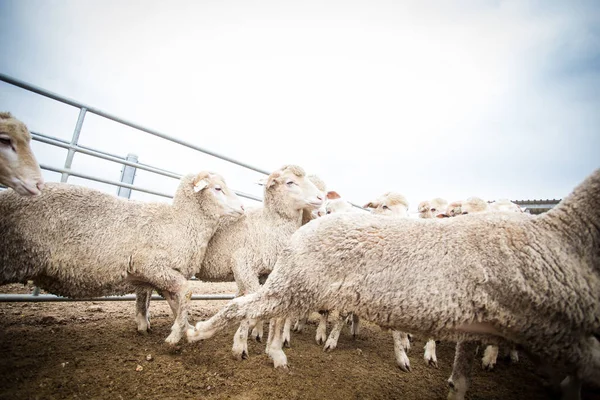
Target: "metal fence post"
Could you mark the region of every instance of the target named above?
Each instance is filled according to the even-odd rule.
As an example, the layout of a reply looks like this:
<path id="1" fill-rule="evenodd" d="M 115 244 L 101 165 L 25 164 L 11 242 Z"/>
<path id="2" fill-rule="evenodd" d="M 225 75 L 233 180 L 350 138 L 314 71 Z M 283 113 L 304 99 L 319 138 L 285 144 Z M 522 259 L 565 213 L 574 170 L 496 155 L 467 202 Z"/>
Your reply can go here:
<path id="1" fill-rule="evenodd" d="M 84 106 L 80 110 L 80 111 L 74 132 L 70 143 L 74 146 L 77 145 L 81 130 L 87 110 Z M 64 169 L 70 169 L 72 164 L 73 159 L 75 154 L 75 150 L 69 148 L 65 162 Z M 61 178 L 61 182 L 67 182 L 69 175 L 68 173 L 62 173 Z"/>
<path id="2" fill-rule="evenodd" d="M 123 170 L 122 168 L 120 182 L 125 183 L 132 185 L 134 181 L 137 168 L 132 166 L 127 165 L 123 165 Z M 131 189 L 123 187 L 118 187 L 118 193 L 117 191 L 119 197 L 124 197 L 129 199 L 131 195 Z M 138 163 L 138 156 L 131 153 L 127 155 L 126 160 L 131 162 Z"/>

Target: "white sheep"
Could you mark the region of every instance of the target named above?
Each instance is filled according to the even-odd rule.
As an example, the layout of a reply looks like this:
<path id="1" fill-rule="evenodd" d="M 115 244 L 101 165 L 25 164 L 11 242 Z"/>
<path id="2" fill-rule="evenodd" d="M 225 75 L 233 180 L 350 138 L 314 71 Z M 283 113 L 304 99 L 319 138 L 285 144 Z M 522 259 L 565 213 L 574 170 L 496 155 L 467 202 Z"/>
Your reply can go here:
<path id="1" fill-rule="evenodd" d="M 197 323 L 195 328 L 187 331 L 188 341 L 194 341 L 209 338 L 230 324 L 245 319 L 277 318 L 269 353 L 276 367 L 287 367 L 287 359 L 282 349 L 281 332 L 283 317 L 302 314 L 313 309 L 341 309 L 351 311 L 379 325 L 457 341 L 470 354 L 462 368 L 455 368 L 449 398 L 464 398 L 469 379 L 468 372 L 474 357 L 472 342 L 508 340 L 566 371 L 569 376 L 563 382 L 564 394 L 570 399 L 579 399 L 582 381 L 600 385 L 600 210 L 600 169 L 598 169 L 557 206 L 545 214 L 531 217 L 518 213 L 474 214 L 464 218 L 452 218 L 440 220 L 385 218 L 377 215 L 341 214 L 315 220 L 298 230 L 262 288 L 256 293 L 235 299 L 209 320 Z M 436 247 L 422 245 L 439 241 Z"/>
<path id="2" fill-rule="evenodd" d="M 238 287 L 238 295 L 243 295 L 257 291 L 260 286 L 260 278 L 268 276 L 277 261 L 280 253 L 289 243 L 290 236 L 301 226 L 303 218 L 303 210 L 309 207 L 316 209 L 320 207 L 324 199 L 324 194 L 307 177 L 303 169 L 294 165 L 287 165 L 272 173 L 264 181 L 264 199 L 262 207 L 247 211 L 244 217 L 231 223 L 219 227 L 210 241 L 201 269 L 196 275 L 198 279 L 209 281 L 220 281 L 234 278 Z M 262 337 L 262 321 L 243 321 L 235 336 L 232 351 L 236 358 L 240 359 L 248 357 L 247 344 L 248 330 L 257 327 L 252 333 L 259 341 Z"/>
<path id="3" fill-rule="evenodd" d="M 28 196 L 40 194 L 44 183 L 41 171 L 34 155 L 30 147 L 31 135 L 25 124 L 14 117 L 8 112 L 0 112 L 0 183 L 15 190 L 18 194 Z"/>
<path id="4" fill-rule="evenodd" d="M 19 196 L 11 191 L 0 193 L 0 227 L 3 237 L 0 247 L 0 285 L 31 280 L 39 287 L 57 295 L 78 298 L 126 294 L 134 289 L 151 287 L 161 291 L 174 309 L 175 322 L 166 341 L 171 344 L 177 343 L 188 326 L 187 319 L 191 291 L 187 280 L 200 266 L 208 242 L 222 217 L 230 214 L 232 219 L 242 215 L 243 207 L 239 199 L 227 186 L 221 176 L 209 171 L 183 177 L 175 194 L 172 205 L 163 203 L 146 203 L 123 199 L 93 189 L 62 183 L 48 183 L 40 196 L 28 197 Z M 146 306 L 138 301 L 136 317 L 139 332 L 149 329 Z"/>

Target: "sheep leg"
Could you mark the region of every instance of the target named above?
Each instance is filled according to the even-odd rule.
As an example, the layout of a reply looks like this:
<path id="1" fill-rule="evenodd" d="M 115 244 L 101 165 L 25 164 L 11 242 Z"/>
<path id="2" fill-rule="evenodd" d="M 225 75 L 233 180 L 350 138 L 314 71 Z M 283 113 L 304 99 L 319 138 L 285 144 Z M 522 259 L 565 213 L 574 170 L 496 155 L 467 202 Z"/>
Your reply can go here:
<path id="1" fill-rule="evenodd" d="M 308 317 L 304 317 L 298 319 L 293 328 L 294 332 L 301 333 L 306 325 Z"/>
<path id="2" fill-rule="evenodd" d="M 360 327 L 360 321 L 359 316 L 354 313 L 352 313 L 351 329 L 351 333 L 354 339 L 359 335 Z"/>
<path id="3" fill-rule="evenodd" d="M 178 306 L 179 308 L 177 301 L 167 292 L 160 292 L 161 296 L 166 300 L 174 316 L 178 315 L 177 314 Z"/>
<path id="4" fill-rule="evenodd" d="M 452 373 L 448 380 L 448 384 L 450 388 L 448 395 L 448 400 L 464 400 L 466 392 L 470 383 L 470 372 L 475 358 L 477 346 L 477 342 L 471 341 L 461 341 L 457 343 Z"/>
<path id="5" fill-rule="evenodd" d="M 345 318 L 342 314 L 338 314 L 337 319 L 336 319 L 329 336 L 325 344 L 324 349 L 326 352 L 334 350 L 337 346 L 338 341 L 340 334 L 345 322 Z"/>
<path id="6" fill-rule="evenodd" d="M 402 371 L 406 372 L 410 372 L 410 363 L 405 350 L 405 341 L 406 333 L 394 330 L 392 333 L 394 345 L 394 350 L 396 362 L 398 366 Z"/>
<path id="7" fill-rule="evenodd" d="M 424 347 L 425 351 L 424 354 L 424 358 L 427 364 L 436 368 L 438 368 L 436 353 L 436 343 L 434 339 L 430 338 Z"/>
<path id="8" fill-rule="evenodd" d="M 394 340 L 398 340 L 399 342 L 399 346 L 400 344 L 406 353 L 410 350 L 410 345 L 409 334 L 405 332 L 397 331 L 393 331 L 393 336 Z"/>
<path id="9" fill-rule="evenodd" d="M 232 348 L 232 353 L 234 357 L 239 360 L 246 359 L 248 356 L 248 343 L 247 345 L 248 332 L 250 328 L 250 319 L 244 319 L 240 324 L 240 325 L 234 336 L 234 340 Z"/>
<path id="10" fill-rule="evenodd" d="M 290 335 L 291 327 L 291 319 L 286 317 L 285 322 L 283 328 L 283 346 L 288 348 L 290 347 L 291 339 L 291 333 Z"/>
<path id="11" fill-rule="evenodd" d="M 482 368 L 485 370 L 491 371 L 497 363 L 498 351 L 499 351 L 498 346 L 494 345 L 488 345 L 485 350 L 482 360 Z"/>
<path id="12" fill-rule="evenodd" d="M 141 280 L 147 282 L 148 285 L 154 287 L 163 292 L 164 295 L 171 296 L 177 307 L 175 319 L 174 323 L 171 329 L 171 334 L 165 339 L 166 343 L 173 345 L 179 342 L 181 338 L 190 325 L 188 323 L 188 316 L 189 308 L 192 292 L 187 279 L 180 273 L 172 269 L 168 269 L 161 270 L 161 274 L 140 274 Z"/>
<path id="13" fill-rule="evenodd" d="M 263 334 L 264 332 L 263 321 L 257 321 L 257 322 L 251 333 L 252 337 L 256 339 L 257 342 L 262 342 Z"/>
<path id="14" fill-rule="evenodd" d="M 140 333 L 145 334 L 151 331 L 150 324 L 149 311 L 149 307 L 152 291 L 152 287 L 138 286 L 135 288 L 136 296 L 136 314 L 135 318 L 137 326 L 137 331 Z"/>
<path id="15" fill-rule="evenodd" d="M 269 347 L 267 352 L 269 356 L 273 361 L 275 368 L 280 368 L 287 369 L 287 358 L 285 354 L 282 349 L 283 345 L 283 332 L 284 318 L 277 318 L 273 320 L 272 319 L 271 323 L 274 327 L 272 331 L 272 340 Z"/>
<path id="16" fill-rule="evenodd" d="M 326 332 L 327 320 L 329 312 L 329 311 L 324 310 L 326 311 L 319 311 L 320 317 L 316 332 L 316 341 L 318 345 L 324 344 L 327 338 Z"/>

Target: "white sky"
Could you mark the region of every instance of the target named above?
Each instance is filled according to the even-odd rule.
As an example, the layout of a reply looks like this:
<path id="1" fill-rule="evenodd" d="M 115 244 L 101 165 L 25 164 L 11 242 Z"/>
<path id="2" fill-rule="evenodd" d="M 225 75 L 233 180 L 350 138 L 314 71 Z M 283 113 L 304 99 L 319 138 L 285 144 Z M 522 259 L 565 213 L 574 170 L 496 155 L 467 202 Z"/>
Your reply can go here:
<path id="1" fill-rule="evenodd" d="M 419 201 L 438 196 L 451 201 L 475 195 L 490 200 L 505 197 L 512 199 L 561 198 L 600 165 L 600 3 L 596 1 L 324 1 L 14 1 L 0 0 L 0 71 L 4 73 L 269 171 L 293 162 L 322 177 L 330 188 L 361 205 L 389 190 L 407 195 L 413 211 Z M 222 173 L 233 188 L 260 195 L 261 188 L 253 184 L 261 175 L 241 169 L 88 113 L 79 143 L 121 155 L 136 153 L 142 162 L 181 173 L 210 169 Z M 0 81 L 0 110 L 8 110 L 27 123 L 31 130 L 70 140 L 79 111 Z M 118 181 L 121 166 L 76 154 L 73 169 Z M 172 193 L 178 182 L 138 170 L 136 184 Z M 62 167 L 66 151 L 36 143 L 33 148 L 40 162 Z M 114 193 L 116 188 L 70 177 L 69 182 L 91 185 Z M 59 174 L 47 173 L 46 180 L 59 180 Z M 133 198 L 154 199 L 138 192 Z"/>

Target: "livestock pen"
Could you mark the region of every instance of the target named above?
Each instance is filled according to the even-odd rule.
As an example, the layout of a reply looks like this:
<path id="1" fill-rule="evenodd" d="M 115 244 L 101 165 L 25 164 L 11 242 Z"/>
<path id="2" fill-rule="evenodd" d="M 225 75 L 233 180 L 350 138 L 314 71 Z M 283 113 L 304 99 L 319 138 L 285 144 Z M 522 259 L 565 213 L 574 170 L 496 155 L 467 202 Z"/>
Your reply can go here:
<path id="1" fill-rule="evenodd" d="M 98 298 L 76 301 L 43 293 L 31 285 L 12 285 L 0 287 L 0 399 L 39 398 L 145 398 L 318 399 L 387 399 L 391 398 L 420 399 L 444 398 L 447 392 L 446 381 L 451 371 L 454 352 L 453 343 L 440 343 L 438 347 L 438 369 L 429 367 L 422 359 L 422 350 L 427 337 L 414 338 L 409 356 L 412 360 L 410 373 L 401 372 L 395 365 L 391 335 L 374 325 L 366 324 L 359 337 L 353 339 L 346 330 L 341 334 L 336 352 L 326 353 L 314 340 L 314 323 L 301 334 L 293 334 L 289 372 L 273 370 L 261 343 L 249 343 L 250 358 L 239 362 L 230 355 L 232 329 L 210 341 L 191 344 L 183 342 L 173 348 L 163 343 L 173 320 L 166 301 L 153 305 L 153 332 L 147 335 L 137 334 L 133 322 L 133 296 Z M 3 82 L 79 109 L 74 131 L 70 140 L 53 137 L 40 132 L 32 132 L 34 141 L 68 151 L 62 165 L 41 164 L 42 169 L 60 174 L 60 182 L 68 182 L 71 176 L 116 187 L 118 196 L 129 198 L 133 191 L 169 199 L 173 194 L 160 189 L 134 184 L 137 170 L 177 180 L 181 174 L 138 161 L 135 149 L 125 157 L 80 144 L 80 137 L 87 114 L 93 114 L 200 153 L 206 154 L 259 174 L 269 174 L 266 170 L 238 161 L 57 94 L 0 73 Z M 516 364 L 511 364 L 505 359 L 500 360 L 494 371 L 489 372 L 476 368 L 470 393 L 478 399 L 544 399 L 551 395 L 544 378 L 525 356 Z M 232 283 L 209 283 L 194 281 L 194 305 L 190 319 L 196 321 L 211 316 L 232 298 L 236 286 Z M 72 168 L 77 153 L 123 166 L 119 180 L 79 171 Z M 255 202 L 261 201 L 260 196 L 236 190 L 238 195 Z M 592 389 L 584 391 L 584 399 L 600 398 L 600 394 Z"/>

